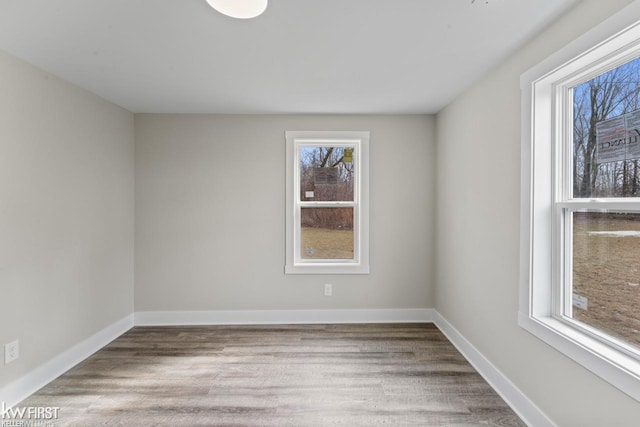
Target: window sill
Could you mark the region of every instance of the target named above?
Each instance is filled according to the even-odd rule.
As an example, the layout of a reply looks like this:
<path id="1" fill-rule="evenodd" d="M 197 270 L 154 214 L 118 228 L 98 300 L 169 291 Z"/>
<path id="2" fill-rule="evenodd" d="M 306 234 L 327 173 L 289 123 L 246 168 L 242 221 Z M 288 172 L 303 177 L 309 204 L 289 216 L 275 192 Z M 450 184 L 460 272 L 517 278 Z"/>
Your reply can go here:
<path id="1" fill-rule="evenodd" d="M 305 264 L 289 265 L 285 266 L 285 274 L 369 274 L 369 266 L 365 265 L 349 263 L 350 264 L 330 263 L 323 263 L 321 264 Z"/>
<path id="2" fill-rule="evenodd" d="M 519 313 L 519 325 L 523 328 L 546 343 L 624 392 L 636 400 L 640 402 L 640 361 L 552 317 L 531 317 L 523 313 Z"/>

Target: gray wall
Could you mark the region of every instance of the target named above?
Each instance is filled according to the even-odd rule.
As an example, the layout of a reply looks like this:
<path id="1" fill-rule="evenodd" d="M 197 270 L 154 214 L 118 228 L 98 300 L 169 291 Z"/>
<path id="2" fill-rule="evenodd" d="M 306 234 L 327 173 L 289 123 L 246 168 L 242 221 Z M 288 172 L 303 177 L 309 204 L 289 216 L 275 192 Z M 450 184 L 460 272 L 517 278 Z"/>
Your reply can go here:
<path id="1" fill-rule="evenodd" d="M 133 312 L 133 183 L 134 123 L 132 114 L 74 86 L 70 85 L 0 51 L 0 344 L 20 339 L 20 358 L 8 366 L 0 360 L 0 386 L 4 386 L 76 344 Z"/>
<path id="2" fill-rule="evenodd" d="M 521 118 L 519 77 L 522 73 L 630 2 L 626 0 L 584 1 L 438 114 L 437 185 L 436 309 L 450 322 L 500 370 L 560 426 L 638 426 L 640 412 L 639 404 L 517 326 L 519 280 L 520 184 L 520 126 Z"/>
<path id="3" fill-rule="evenodd" d="M 136 115 L 136 270 L 135 311 L 190 310 L 214 310 L 371 308 L 433 308 L 434 166 L 435 125 L 432 116 L 299 116 Z M 284 274 L 285 237 L 285 130 L 371 130 L 371 169 L 370 219 L 371 274 L 350 276 L 293 276 Z M 334 284 L 334 297 L 323 296 L 323 283 Z"/>

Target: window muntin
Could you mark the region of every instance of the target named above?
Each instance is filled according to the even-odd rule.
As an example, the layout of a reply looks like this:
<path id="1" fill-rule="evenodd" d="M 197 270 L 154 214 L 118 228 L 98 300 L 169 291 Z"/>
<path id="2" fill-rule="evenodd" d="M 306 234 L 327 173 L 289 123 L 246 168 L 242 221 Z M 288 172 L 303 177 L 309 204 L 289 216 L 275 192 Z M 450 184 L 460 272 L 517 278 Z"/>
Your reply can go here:
<path id="1" fill-rule="evenodd" d="M 297 274 L 365 274 L 369 272 L 368 259 L 368 132 L 319 132 L 291 131 L 286 133 L 287 145 L 287 254 L 285 272 Z"/>

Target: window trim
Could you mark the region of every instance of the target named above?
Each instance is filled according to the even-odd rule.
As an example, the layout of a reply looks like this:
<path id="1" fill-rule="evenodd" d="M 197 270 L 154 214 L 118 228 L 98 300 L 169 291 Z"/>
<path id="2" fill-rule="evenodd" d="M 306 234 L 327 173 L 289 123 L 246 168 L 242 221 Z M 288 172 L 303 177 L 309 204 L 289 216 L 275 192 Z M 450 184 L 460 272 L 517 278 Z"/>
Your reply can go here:
<path id="1" fill-rule="evenodd" d="M 366 131 L 285 131 L 286 145 L 286 249 L 285 274 L 369 274 L 369 146 L 370 132 Z M 299 202 L 299 174 L 298 147 L 304 145 L 356 145 L 357 149 L 354 158 L 356 165 L 356 177 L 354 185 L 354 202 Z M 316 205 L 325 207 L 342 206 L 354 207 L 354 260 L 298 260 L 296 254 L 299 249 L 299 218 L 297 212 L 304 205 Z"/>
<path id="2" fill-rule="evenodd" d="M 567 162 L 556 163 L 565 157 L 562 144 L 556 144 L 568 131 L 563 124 L 563 113 L 570 110 L 566 89 L 577 81 L 586 79 L 592 73 L 601 74 L 601 67 L 623 63 L 632 49 L 640 53 L 640 23 L 633 18 L 640 15 L 640 0 L 636 1 L 525 73 L 521 77 L 522 100 L 521 229 L 520 292 L 518 323 L 523 328 L 635 399 L 640 402 L 640 360 L 624 351 L 597 338 L 584 329 L 556 316 L 562 302 L 559 294 L 564 291 L 558 279 L 563 273 L 561 263 L 553 262 L 563 256 L 558 240 L 566 230 L 557 209 L 580 206 L 580 201 L 557 200 L 567 187 L 560 178 L 564 175 L 558 169 L 567 168 Z M 629 201 L 612 201 L 611 206 L 618 204 L 629 206 Z"/>

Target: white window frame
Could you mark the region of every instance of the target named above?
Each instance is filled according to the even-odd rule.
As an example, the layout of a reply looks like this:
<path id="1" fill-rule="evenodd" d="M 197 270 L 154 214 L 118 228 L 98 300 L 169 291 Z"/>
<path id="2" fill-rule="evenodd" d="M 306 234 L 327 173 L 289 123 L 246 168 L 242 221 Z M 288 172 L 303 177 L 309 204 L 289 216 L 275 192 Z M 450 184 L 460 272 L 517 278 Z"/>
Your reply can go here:
<path id="1" fill-rule="evenodd" d="M 366 131 L 285 131 L 287 159 L 286 164 L 286 255 L 285 274 L 369 274 L 369 145 L 370 133 Z M 355 163 L 354 202 L 331 202 L 301 201 L 299 186 L 299 146 L 355 146 L 353 159 Z M 302 207 L 354 207 L 354 260 L 338 260 L 304 259 L 300 258 L 300 214 Z"/>
<path id="2" fill-rule="evenodd" d="M 570 227 L 566 220 L 566 212 L 573 209 L 598 208 L 639 211 L 638 199 L 571 199 L 566 195 L 570 188 L 567 179 L 571 170 L 568 148 L 572 135 L 572 92 L 570 88 L 624 63 L 640 53 L 640 23 L 633 18 L 640 16 L 640 0 L 636 1 L 521 76 L 522 100 L 522 167 L 520 299 L 518 322 L 525 329 L 640 402 L 640 359 L 634 354 L 608 340 L 598 331 L 567 320 L 561 315 L 567 306 L 571 293 L 563 288 L 565 282 L 563 275 L 570 268 L 570 260 L 563 250 Z"/>

